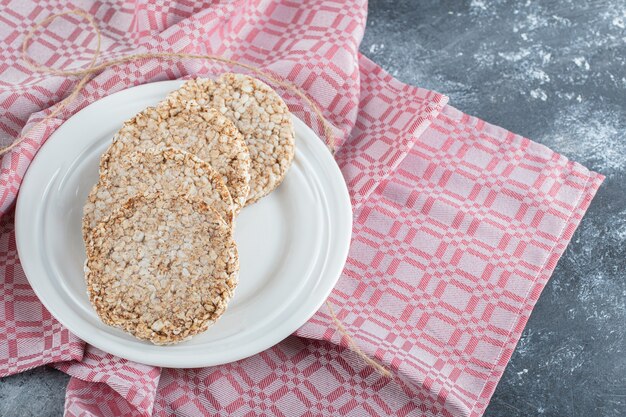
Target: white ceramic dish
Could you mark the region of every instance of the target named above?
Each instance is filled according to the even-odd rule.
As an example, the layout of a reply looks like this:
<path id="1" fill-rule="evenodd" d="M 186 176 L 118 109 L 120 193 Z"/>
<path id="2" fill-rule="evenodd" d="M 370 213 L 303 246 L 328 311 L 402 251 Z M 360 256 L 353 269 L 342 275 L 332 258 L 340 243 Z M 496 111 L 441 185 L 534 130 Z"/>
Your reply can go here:
<path id="1" fill-rule="evenodd" d="M 99 159 L 123 121 L 150 105 L 155 104 L 180 85 L 180 81 L 164 81 L 135 87 L 113 94 L 90 105 L 72 117 L 56 130 L 37 154 L 22 183 L 16 207 L 16 238 L 20 259 L 31 286 L 47 309 L 68 329 L 87 342 L 107 352 L 145 364 L 169 367 L 196 367 L 217 365 L 234 361 L 256 354 L 280 342 L 308 320 L 320 307 L 336 283 L 346 260 L 351 236 L 352 214 L 348 192 L 340 170 L 320 139 L 301 121 L 294 117 L 297 147 L 295 160 L 282 185 L 267 197 L 242 211 L 237 221 L 235 236 L 239 249 L 241 266 L 239 287 L 227 311 L 218 322 L 207 331 L 182 344 L 162 347 L 143 342 L 119 330 L 103 324 L 96 315 L 87 297 L 83 273 L 85 251 L 81 233 L 82 208 L 90 190 L 97 180 Z"/>

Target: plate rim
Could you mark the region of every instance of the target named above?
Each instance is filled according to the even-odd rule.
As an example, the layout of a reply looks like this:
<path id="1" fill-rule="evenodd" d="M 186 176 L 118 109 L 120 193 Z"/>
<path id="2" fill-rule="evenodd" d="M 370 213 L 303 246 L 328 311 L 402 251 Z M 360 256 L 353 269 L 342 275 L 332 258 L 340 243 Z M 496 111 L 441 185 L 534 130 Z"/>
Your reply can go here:
<path id="1" fill-rule="evenodd" d="M 50 277 L 50 272 L 45 271 L 40 261 L 26 261 L 29 250 L 28 231 L 33 229 L 36 234 L 37 222 L 29 229 L 23 219 L 28 217 L 27 199 L 31 189 L 38 190 L 31 182 L 36 183 L 38 177 L 34 176 L 37 168 L 44 160 L 39 158 L 53 148 L 57 131 L 72 119 L 79 118 L 90 110 L 88 109 L 97 104 L 102 105 L 132 91 L 144 90 L 138 94 L 162 93 L 167 87 L 176 88 L 185 80 L 168 80 L 143 84 L 123 89 L 94 101 L 70 117 L 54 130 L 37 152 L 25 173 L 18 193 L 15 210 L 15 232 L 16 248 L 25 276 L 40 302 L 44 305 L 51 315 L 67 329 L 84 341 L 104 351 L 135 362 L 156 366 L 178 368 L 213 366 L 232 362 L 252 356 L 274 346 L 291 335 L 311 318 L 325 302 L 338 281 L 346 263 L 351 242 L 353 219 L 351 202 L 346 182 L 336 162 L 324 143 L 315 132 L 300 119 L 292 115 L 296 129 L 316 139 L 306 142 L 314 150 L 313 154 L 328 172 L 327 177 L 332 178 L 340 193 L 334 192 L 330 195 L 344 211 L 338 213 L 328 210 L 329 216 L 342 219 L 340 230 L 329 228 L 330 240 L 335 243 L 333 249 L 324 260 L 323 275 L 331 277 L 325 281 L 326 285 L 319 292 L 299 320 L 293 320 L 298 324 L 293 324 L 274 336 L 265 339 L 265 343 L 255 343 L 239 349 L 237 354 L 227 355 L 229 360 L 210 360 L 211 356 L 174 358 L 165 351 L 159 353 L 151 352 L 145 359 L 126 354 L 122 345 L 103 346 L 102 339 L 106 340 L 107 332 L 99 336 L 99 329 L 85 322 L 93 334 L 88 334 L 82 329 L 77 330 L 73 324 L 68 326 L 68 321 L 50 301 L 40 293 L 41 288 L 29 276 L 33 276 L 43 268 L 43 273 Z M 34 213 L 42 210 L 42 202 L 30 211 Z M 49 186 L 54 179 L 50 178 L 44 185 Z M 333 262 L 329 264 L 329 260 L 334 254 Z"/>

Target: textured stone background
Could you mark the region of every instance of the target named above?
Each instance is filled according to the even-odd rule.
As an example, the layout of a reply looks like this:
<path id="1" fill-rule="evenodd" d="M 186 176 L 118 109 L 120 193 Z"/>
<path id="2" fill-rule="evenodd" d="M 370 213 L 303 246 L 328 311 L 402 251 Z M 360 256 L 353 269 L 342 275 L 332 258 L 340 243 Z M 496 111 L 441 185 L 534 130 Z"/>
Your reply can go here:
<path id="1" fill-rule="evenodd" d="M 447 94 L 455 107 L 537 141 L 605 175 L 606 180 L 542 295 L 487 411 L 486 416 L 595 416 L 626 417 L 626 0 L 466 1 L 465 0 L 371 1 L 368 25 L 361 51 L 401 80 Z M 42 368 L 0 380 L 0 416 L 59 416 L 62 412 L 66 376 L 49 368 Z"/>

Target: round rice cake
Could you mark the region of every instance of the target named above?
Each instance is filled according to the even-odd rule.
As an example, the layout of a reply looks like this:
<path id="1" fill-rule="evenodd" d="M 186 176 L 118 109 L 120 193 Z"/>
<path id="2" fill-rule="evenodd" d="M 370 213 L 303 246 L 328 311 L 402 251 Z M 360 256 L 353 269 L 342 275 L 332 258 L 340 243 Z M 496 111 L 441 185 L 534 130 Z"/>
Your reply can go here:
<path id="1" fill-rule="evenodd" d="M 185 102 L 169 97 L 155 107 L 147 108 L 125 123 L 106 153 L 111 161 L 122 160 L 123 156 L 135 150 L 140 151 L 165 147 L 175 147 L 191 153 L 210 164 L 217 172 L 221 174 L 233 200 L 235 215 L 244 207 L 250 188 L 250 155 L 242 135 L 230 120 L 214 109 L 204 107 L 192 102 Z"/>
<path id="2" fill-rule="evenodd" d="M 155 150 L 135 151 L 116 160 L 111 154 L 105 154 L 100 162 L 100 179 L 89 195 L 83 211 L 83 234 L 86 241 L 90 230 L 107 217 L 117 207 L 133 196 L 144 194 L 148 196 L 159 193 L 197 197 L 216 211 L 226 224 L 231 225 L 233 217 L 233 205 L 231 197 L 220 175 L 208 164 L 190 153 L 174 148 L 163 148 Z"/>
<path id="3" fill-rule="evenodd" d="M 243 135 L 251 157 L 250 180 L 250 192 L 246 204 L 254 203 L 280 185 L 292 163 L 295 151 L 295 134 L 290 112 L 283 100 L 271 87 L 259 80 L 243 74 L 225 73 L 216 80 L 202 79 L 189 80 L 178 90 L 170 94 L 169 99 L 187 103 L 192 102 L 196 105 L 213 107 L 233 121 L 235 125 Z"/>
<path id="4" fill-rule="evenodd" d="M 87 251 L 85 273 L 89 298 L 98 315 L 105 324 L 121 328 L 139 338 L 159 345 L 181 342 L 205 330 L 223 314 L 236 286 L 239 267 L 238 255 L 231 228 L 223 222 L 218 214 L 204 202 L 198 199 L 157 193 L 149 197 L 142 195 L 131 198 L 107 219 L 92 230 Z"/>

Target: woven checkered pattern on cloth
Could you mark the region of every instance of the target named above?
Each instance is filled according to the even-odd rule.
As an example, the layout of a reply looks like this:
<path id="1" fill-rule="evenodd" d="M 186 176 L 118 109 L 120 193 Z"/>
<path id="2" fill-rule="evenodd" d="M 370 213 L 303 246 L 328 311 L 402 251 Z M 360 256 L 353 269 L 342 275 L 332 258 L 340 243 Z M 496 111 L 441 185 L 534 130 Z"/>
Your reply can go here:
<path id="1" fill-rule="evenodd" d="M 0 142 L 7 144 L 25 130 L 28 138 L 2 159 L 0 170 L 0 376 L 51 363 L 71 376 L 65 406 L 67 416 L 186 416 L 209 415 L 232 416 L 379 416 L 478 416 L 483 413 L 537 299 L 603 178 L 536 143 L 467 115 L 447 105 L 444 95 L 400 83 L 357 52 L 365 27 L 366 3 L 353 1 L 238 1 L 226 3 L 175 1 L 160 6 L 147 1 L 26 1 L 1 2 L 0 12 Z M 183 370 L 162 369 L 129 362 L 86 345 L 57 323 L 38 301 L 25 279 L 16 251 L 13 227 L 13 206 L 23 176 L 38 148 L 63 121 L 91 102 L 121 89 L 148 82 L 201 75 L 212 76 L 231 69 L 224 65 L 194 60 L 167 62 L 149 59 L 109 68 L 92 79 L 75 102 L 51 119 L 31 130 L 70 91 L 77 79 L 32 72 L 20 57 L 20 44 L 31 25 L 53 14 L 78 8 L 93 14 L 103 34 L 102 60 L 134 53 L 162 51 L 214 54 L 250 63 L 294 82 L 309 93 L 332 123 L 338 140 L 336 158 L 348 184 L 354 208 L 354 231 L 347 265 L 329 301 L 360 349 L 390 369 L 394 377 L 382 377 L 353 352 L 324 307 L 294 335 L 269 350 L 247 359 L 219 367 Z M 39 62 L 67 69 L 87 65 L 96 41 L 79 18 L 67 15 L 40 32 L 29 52 Z M 321 125 L 306 106 L 288 91 L 278 89 L 294 113 L 320 133 Z"/>

